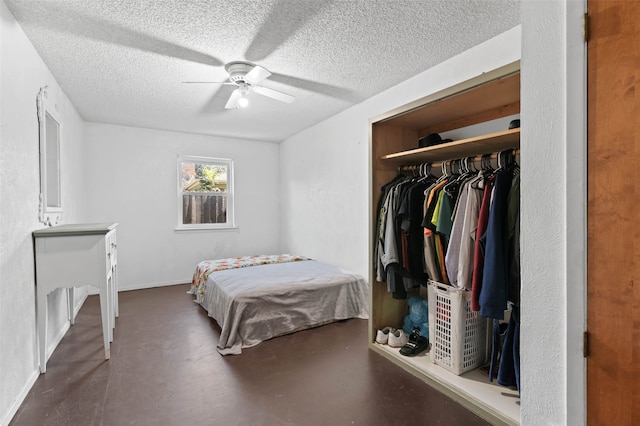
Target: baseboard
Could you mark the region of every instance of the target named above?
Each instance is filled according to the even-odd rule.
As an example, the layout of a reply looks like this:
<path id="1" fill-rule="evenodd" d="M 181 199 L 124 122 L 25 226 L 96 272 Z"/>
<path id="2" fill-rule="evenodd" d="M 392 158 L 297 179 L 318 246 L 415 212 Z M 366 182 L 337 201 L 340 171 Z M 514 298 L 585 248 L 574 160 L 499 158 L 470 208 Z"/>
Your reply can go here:
<path id="1" fill-rule="evenodd" d="M 40 374 L 39 370 L 37 367 L 32 373 L 22 389 L 10 407 L 9 410 L 0 421 L 0 426 L 8 426 L 10 422 L 13 418 L 24 401 L 29 392 L 35 383 Z"/>
<path id="2" fill-rule="evenodd" d="M 68 320 L 63 326 L 55 338 L 51 339 L 51 341 L 47 347 L 45 359 L 48 360 L 55 350 L 59 344 L 70 327 L 71 326 Z"/>
<path id="3" fill-rule="evenodd" d="M 74 308 L 74 318 L 76 318 L 79 312 L 82 307 L 88 296 L 88 293 L 85 293 L 83 296 L 81 301 L 76 303 L 76 305 Z"/>
<path id="4" fill-rule="evenodd" d="M 146 289 L 160 287 L 178 285 L 191 283 L 191 278 L 183 280 L 170 281 L 157 283 L 136 284 L 130 285 L 120 285 L 118 289 L 119 292 L 125 291 L 129 291 Z M 98 295 L 98 290 L 92 287 L 89 287 L 89 295 Z"/>
<path id="5" fill-rule="evenodd" d="M 119 286 L 119 291 L 125 291 L 138 290 L 159 287 L 170 286 L 182 284 L 191 283 L 191 278 L 188 279 L 156 283 L 149 283 L 145 284 L 133 285 Z"/>

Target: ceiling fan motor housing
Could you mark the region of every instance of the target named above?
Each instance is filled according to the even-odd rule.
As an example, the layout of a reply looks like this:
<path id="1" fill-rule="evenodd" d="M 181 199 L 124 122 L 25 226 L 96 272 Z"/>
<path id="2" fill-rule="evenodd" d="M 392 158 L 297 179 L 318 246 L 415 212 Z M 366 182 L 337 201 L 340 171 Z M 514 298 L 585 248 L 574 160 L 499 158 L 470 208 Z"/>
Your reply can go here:
<path id="1" fill-rule="evenodd" d="M 229 80 L 234 83 L 244 83 L 246 74 L 254 67 L 254 65 L 244 62 L 237 61 L 226 64 L 225 68 L 229 75 Z"/>

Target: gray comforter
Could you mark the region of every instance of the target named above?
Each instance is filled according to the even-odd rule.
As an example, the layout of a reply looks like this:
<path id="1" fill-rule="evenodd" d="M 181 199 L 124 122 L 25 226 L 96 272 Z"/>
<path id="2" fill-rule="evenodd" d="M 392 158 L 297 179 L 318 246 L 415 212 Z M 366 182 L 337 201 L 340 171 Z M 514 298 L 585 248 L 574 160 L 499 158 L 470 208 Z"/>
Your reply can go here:
<path id="1" fill-rule="evenodd" d="M 201 304 L 222 328 L 217 351 L 223 355 L 241 353 L 242 349 L 254 346 L 264 340 L 340 320 L 351 318 L 368 318 L 368 289 L 365 280 L 357 274 L 345 272 L 335 266 L 311 260 L 263 265 L 212 272 L 207 279 L 205 293 Z"/>

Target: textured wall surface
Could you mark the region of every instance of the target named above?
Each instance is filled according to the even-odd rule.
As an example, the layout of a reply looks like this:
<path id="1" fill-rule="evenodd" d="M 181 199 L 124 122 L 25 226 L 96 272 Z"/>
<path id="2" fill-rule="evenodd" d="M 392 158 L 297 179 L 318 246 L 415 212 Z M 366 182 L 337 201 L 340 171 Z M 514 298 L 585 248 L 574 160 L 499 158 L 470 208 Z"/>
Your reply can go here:
<path id="1" fill-rule="evenodd" d="M 63 222 L 67 223 L 82 220 L 83 168 L 83 122 L 4 4 L 0 0 L 0 62 L 2 66 L 0 77 L 0 161 L 0 413 L 0 425 L 8 422 L 39 373 L 36 354 L 35 303 L 35 285 L 32 232 L 43 227 L 38 221 L 39 167 L 39 147 L 36 96 L 41 86 L 48 85 L 49 100 L 57 106 L 62 125 L 61 154 L 61 174 Z M 66 311 L 66 296 L 62 289 L 49 294 L 48 337 L 49 352 L 53 348 L 68 326 Z M 86 293 L 84 290 L 77 292 L 79 302 Z"/>
<path id="2" fill-rule="evenodd" d="M 522 114 L 527 119 L 522 132 L 523 172 L 521 176 L 522 205 L 521 222 L 523 239 L 522 258 L 523 291 L 521 352 L 524 365 L 537 366 L 534 374 L 524 374 L 522 387 L 528 390 L 523 397 L 524 417 L 531 420 L 530 415 L 535 412 L 542 424 L 562 424 L 566 418 L 564 389 L 566 385 L 564 354 L 566 349 L 564 324 L 566 320 L 566 307 L 564 267 L 565 263 L 566 222 L 564 217 L 566 189 L 565 180 L 565 125 L 561 119 L 564 113 L 564 99 L 555 95 L 563 93 L 566 83 L 564 75 L 552 74 L 561 72 L 552 63 L 560 65 L 564 58 L 564 49 L 550 49 L 546 51 L 531 50 L 523 60 L 523 69 L 532 73 L 523 72 L 522 95 L 530 94 L 537 99 L 545 99 L 544 108 L 523 95 Z M 563 6 L 558 2 L 554 12 L 544 19 L 531 24 L 536 26 L 536 31 L 523 24 L 523 33 L 527 36 L 536 34 L 535 44 L 562 43 L 562 16 Z M 538 390 L 544 389 L 547 396 L 543 399 L 528 393 L 531 388 Z M 544 163 L 544 173 L 535 173 L 532 168 Z M 533 44 L 534 40 L 524 39 L 523 45 Z M 540 333 L 542 327 L 546 333 Z M 536 337 L 528 338 L 533 333 Z"/>
<path id="3" fill-rule="evenodd" d="M 583 1 L 527 1 L 523 2 L 522 109 L 523 120 L 521 149 L 523 170 L 521 177 L 522 209 L 521 224 L 522 240 L 522 365 L 528 373 L 523 375 L 522 416 L 523 425 L 585 424 L 585 366 L 582 354 L 582 333 L 584 329 L 586 192 L 585 168 L 586 164 L 584 72 L 584 44 L 582 37 Z"/>
<path id="4" fill-rule="evenodd" d="M 92 123 L 86 123 L 86 182 L 88 190 L 86 201 L 92 221 L 110 221 L 119 223 L 118 240 L 119 282 L 121 290 L 189 282 L 197 263 L 202 260 L 244 255 L 278 253 L 280 248 L 279 227 L 279 145 L 270 143 Z M 235 215 L 237 230 L 175 231 L 177 224 L 177 155 L 184 155 L 227 158 L 234 160 L 235 180 Z"/>

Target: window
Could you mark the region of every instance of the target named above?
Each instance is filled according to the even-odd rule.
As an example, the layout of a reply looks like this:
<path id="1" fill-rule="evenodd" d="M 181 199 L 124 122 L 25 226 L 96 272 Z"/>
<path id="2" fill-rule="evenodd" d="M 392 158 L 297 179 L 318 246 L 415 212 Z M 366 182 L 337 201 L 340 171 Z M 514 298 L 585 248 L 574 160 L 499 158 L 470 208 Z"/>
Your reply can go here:
<path id="1" fill-rule="evenodd" d="M 233 202 L 233 161 L 226 159 L 200 157 L 178 156 L 178 214 L 179 220 L 178 229 L 203 229 L 230 228 L 234 227 Z"/>

